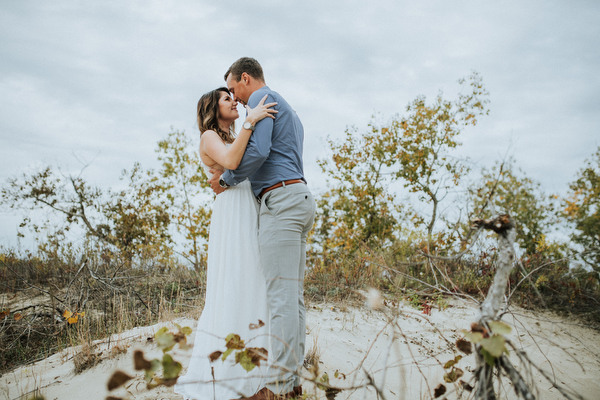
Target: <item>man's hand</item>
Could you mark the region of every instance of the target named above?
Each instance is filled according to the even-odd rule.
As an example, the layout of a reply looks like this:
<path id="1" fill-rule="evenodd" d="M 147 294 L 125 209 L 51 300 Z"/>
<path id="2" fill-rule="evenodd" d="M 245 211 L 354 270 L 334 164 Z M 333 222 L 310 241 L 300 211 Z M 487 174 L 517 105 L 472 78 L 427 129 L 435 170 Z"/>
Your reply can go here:
<path id="1" fill-rule="evenodd" d="M 227 189 L 222 187 L 221 187 L 219 183 L 220 178 L 223 172 L 223 171 L 218 169 L 210 168 L 208 172 L 212 174 L 212 176 L 208 181 L 212 189 L 217 195 L 221 193 Z"/>

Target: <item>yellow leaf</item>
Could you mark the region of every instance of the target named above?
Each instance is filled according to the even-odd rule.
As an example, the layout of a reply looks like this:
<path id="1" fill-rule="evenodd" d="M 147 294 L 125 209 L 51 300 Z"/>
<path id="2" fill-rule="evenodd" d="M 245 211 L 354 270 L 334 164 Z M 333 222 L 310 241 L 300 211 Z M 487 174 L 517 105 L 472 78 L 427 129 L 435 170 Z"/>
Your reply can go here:
<path id="1" fill-rule="evenodd" d="M 70 325 L 71 324 L 77 323 L 78 319 L 78 316 L 76 315 L 73 317 L 71 317 L 67 319 L 67 321 Z"/>
<path id="2" fill-rule="evenodd" d="M 70 318 L 73 314 L 73 313 L 67 310 L 65 310 L 64 314 L 63 312 L 63 317 L 66 318 Z"/>
<path id="3" fill-rule="evenodd" d="M 483 334 L 480 332 L 465 332 L 465 339 L 475 344 L 479 343 L 483 338 Z"/>
<path id="4" fill-rule="evenodd" d="M 492 332 L 498 334 L 505 335 L 511 333 L 512 328 L 508 325 L 500 321 L 490 321 L 488 324 Z"/>
<path id="5" fill-rule="evenodd" d="M 489 338 L 485 338 L 480 341 L 480 345 L 492 356 L 497 358 L 501 356 L 506 350 L 504 337 L 499 335 L 495 335 Z"/>

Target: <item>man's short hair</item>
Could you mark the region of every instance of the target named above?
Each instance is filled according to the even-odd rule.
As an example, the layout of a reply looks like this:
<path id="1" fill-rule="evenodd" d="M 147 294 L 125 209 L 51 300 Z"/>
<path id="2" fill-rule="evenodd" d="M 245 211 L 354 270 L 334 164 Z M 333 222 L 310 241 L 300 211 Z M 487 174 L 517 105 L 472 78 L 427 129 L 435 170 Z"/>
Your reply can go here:
<path id="1" fill-rule="evenodd" d="M 242 73 L 246 72 L 250 76 L 255 79 L 264 82 L 264 76 L 262 68 L 258 61 L 253 58 L 247 57 L 243 57 L 234 62 L 227 71 L 224 76 L 225 82 L 230 74 L 231 74 L 237 83 L 240 81 Z"/>

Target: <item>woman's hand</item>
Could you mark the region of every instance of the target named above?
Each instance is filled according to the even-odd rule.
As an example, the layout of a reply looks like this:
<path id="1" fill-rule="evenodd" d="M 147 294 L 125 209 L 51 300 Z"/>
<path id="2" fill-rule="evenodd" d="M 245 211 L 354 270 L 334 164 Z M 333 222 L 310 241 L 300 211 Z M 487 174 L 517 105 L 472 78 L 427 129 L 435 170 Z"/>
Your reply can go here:
<path id="1" fill-rule="evenodd" d="M 273 114 L 277 113 L 278 111 L 270 107 L 274 107 L 277 103 L 275 102 L 264 104 L 268 96 L 269 95 L 265 95 L 258 104 L 255 108 L 249 108 L 249 106 L 245 106 L 248 114 L 245 121 L 249 122 L 254 125 L 261 120 L 267 117 L 274 119 L 275 117 Z"/>

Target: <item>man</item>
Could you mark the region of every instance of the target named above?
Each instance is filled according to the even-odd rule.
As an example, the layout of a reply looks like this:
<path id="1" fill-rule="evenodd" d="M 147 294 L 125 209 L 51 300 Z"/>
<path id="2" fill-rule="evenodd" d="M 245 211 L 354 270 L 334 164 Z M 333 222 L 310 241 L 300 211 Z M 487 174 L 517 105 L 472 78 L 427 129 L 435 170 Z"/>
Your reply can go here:
<path id="1" fill-rule="evenodd" d="M 275 119 L 265 118 L 253 126 L 243 126 L 254 130 L 240 164 L 236 170 L 226 170 L 221 176 L 217 172 L 209 181 L 214 191 L 218 193 L 249 178 L 254 193 L 260 203 L 259 214 L 259 243 L 262 267 L 266 281 L 270 320 L 271 350 L 269 355 L 270 367 L 266 386 L 248 400 L 274 400 L 295 398 L 302 393 L 298 373 L 304 361 L 305 339 L 305 311 L 303 295 L 303 283 L 306 260 L 306 237 L 314 222 L 316 204 L 304 178 L 302 156 L 304 135 L 303 127 L 297 114 L 281 96 L 266 86 L 262 68 L 255 59 L 246 57 L 238 60 L 229 68 L 224 77 L 235 100 L 254 108 L 264 96 L 268 95 L 266 102 L 277 102 Z"/>

